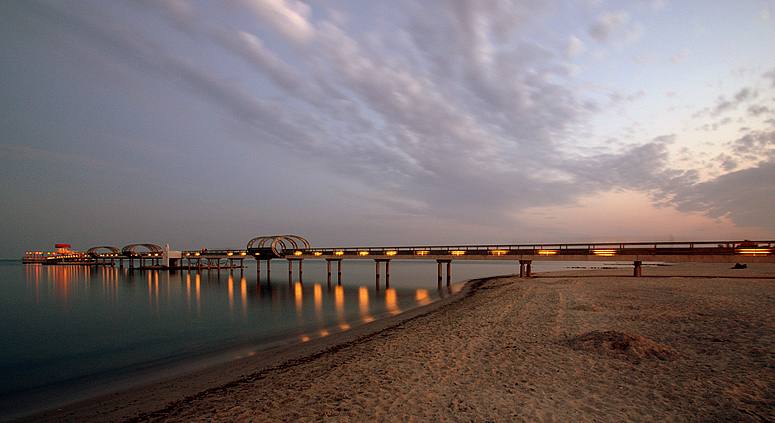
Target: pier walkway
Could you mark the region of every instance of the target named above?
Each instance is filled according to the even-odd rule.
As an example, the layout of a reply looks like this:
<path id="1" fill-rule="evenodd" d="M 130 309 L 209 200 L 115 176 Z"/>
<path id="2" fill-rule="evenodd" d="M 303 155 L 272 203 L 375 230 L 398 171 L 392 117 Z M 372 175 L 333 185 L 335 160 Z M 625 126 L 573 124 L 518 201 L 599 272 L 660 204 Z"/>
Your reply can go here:
<path id="1" fill-rule="evenodd" d="M 632 262 L 634 276 L 642 276 L 642 262 L 771 263 L 775 263 L 775 241 L 651 242 L 615 243 L 459 245 L 379 247 L 350 247 L 312 248 L 305 238 L 294 235 L 275 236 L 262 236 L 251 239 L 245 249 L 204 249 L 187 251 L 170 251 L 168 245 L 163 248 L 153 244 L 132 244 L 120 249 L 108 246 L 93 247 L 86 252 L 93 260 L 90 264 L 114 266 L 117 260 L 122 267 L 125 259 L 131 269 L 138 262 L 140 268 L 200 269 L 242 269 L 246 258 L 257 260 L 257 271 L 260 275 L 264 261 L 267 274 L 271 271 L 270 263 L 277 258 L 287 260 L 290 279 L 295 262 L 301 277 L 303 259 L 327 260 L 329 283 L 332 275 L 332 265 L 336 265 L 338 279 L 341 283 L 342 260 L 375 260 L 377 282 L 384 262 L 386 281 L 389 281 L 391 260 L 435 260 L 438 265 L 438 282 L 441 287 L 446 269 L 446 282 L 450 283 L 451 262 L 458 260 L 506 260 L 519 262 L 519 277 L 531 277 L 533 261 L 603 261 Z"/>

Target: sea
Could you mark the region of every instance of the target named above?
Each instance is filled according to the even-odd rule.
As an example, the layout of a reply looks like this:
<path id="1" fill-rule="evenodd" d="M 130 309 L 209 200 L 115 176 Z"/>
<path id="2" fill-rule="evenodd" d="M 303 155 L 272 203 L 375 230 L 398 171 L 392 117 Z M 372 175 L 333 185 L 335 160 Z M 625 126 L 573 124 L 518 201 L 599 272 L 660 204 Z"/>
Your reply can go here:
<path id="1" fill-rule="evenodd" d="M 519 273 L 518 261 L 453 261 L 451 268 L 451 285 L 439 288 L 436 261 L 391 260 L 389 278 L 383 263 L 378 280 L 373 260 L 343 260 L 339 280 L 335 263 L 329 280 L 326 260 L 304 259 L 301 275 L 296 264 L 289 274 L 286 260 L 274 260 L 269 273 L 264 262 L 259 273 L 254 260 L 246 260 L 244 268 L 215 270 L 144 270 L 115 266 L 54 265 L 50 266 L 22 264 L 20 260 L 0 260 L 0 421 L 8 421 L 79 401 L 237 359 L 274 346 L 286 345 L 290 347 L 431 303 L 455 294 L 470 279 Z M 533 273 L 579 267 L 577 262 L 533 262 Z"/>

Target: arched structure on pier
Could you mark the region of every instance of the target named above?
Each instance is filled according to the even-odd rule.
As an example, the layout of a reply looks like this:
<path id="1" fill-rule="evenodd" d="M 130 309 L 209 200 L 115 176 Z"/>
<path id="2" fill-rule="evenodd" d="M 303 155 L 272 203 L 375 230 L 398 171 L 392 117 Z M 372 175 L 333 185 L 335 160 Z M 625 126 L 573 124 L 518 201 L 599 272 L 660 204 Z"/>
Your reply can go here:
<path id="1" fill-rule="evenodd" d="M 87 252 L 91 257 L 97 258 L 104 257 L 117 256 L 123 253 L 118 248 L 110 246 L 98 246 L 90 248 Z M 108 253 L 99 253 L 98 250 L 105 249 L 109 251 Z"/>
<path id="2" fill-rule="evenodd" d="M 248 243 L 246 248 L 249 254 L 258 257 L 270 259 L 273 258 L 281 258 L 285 257 L 285 252 L 289 250 L 298 251 L 306 251 L 310 249 L 310 245 L 307 240 L 299 236 L 293 235 L 283 235 L 279 236 L 262 236 L 251 239 Z"/>
<path id="3" fill-rule="evenodd" d="M 163 253 L 163 249 L 159 246 L 152 244 L 132 244 L 126 246 L 121 250 L 122 254 L 128 257 L 137 257 L 145 254 L 134 251 L 138 247 L 145 247 L 148 251 L 148 255 L 152 255 L 156 254 L 160 255 Z"/>

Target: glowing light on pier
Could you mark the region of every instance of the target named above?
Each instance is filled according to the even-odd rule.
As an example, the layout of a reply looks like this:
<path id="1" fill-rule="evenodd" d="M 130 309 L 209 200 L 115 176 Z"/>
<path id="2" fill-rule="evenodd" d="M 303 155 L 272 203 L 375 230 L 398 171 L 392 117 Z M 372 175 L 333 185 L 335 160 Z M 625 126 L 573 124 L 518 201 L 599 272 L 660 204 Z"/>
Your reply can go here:
<path id="1" fill-rule="evenodd" d="M 594 249 L 590 251 L 595 255 L 600 256 L 612 256 L 616 255 L 617 251 L 618 250 L 612 249 Z"/>
<path id="2" fill-rule="evenodd" d="M 507 254 L 509 252 L 506 250 L 491 250 L 488 252 L 492 255 L 499 256 Z"/>
<path id="3" fill-rule="evenodd" d="M 554 250 L 539 250 L 538 253 L 540 255 L 547 256 L 552 255 L 556 255 L 558 251 Z"/>
<path id="4" fill-rule="evenodd" d="M 336 251 L 335 250 L 334 255 L 340 256 L 344 254 L 344 251 Z"/>
<path id="5" fill-rule="evenodd" d="M 364 256 L 369 255 L 369 251 L 359 251 L 358 253 L 359 255 Z"/>
<path id="6" fill-rule="evenodd" d="M 317 251 L 312 253 L 316 256 L 320 256 L 324 253 Z"/>
<path id="7" fill-rule="evenodd" d="M 415 251 L 415 254 L 423 256 L 424 255 L 428 255 L 429 253 L 429 251 L 425 250 L 418 250 L 420 251 Z"/>
<path id="8" fill-rule="evenodd" d="M 453 255 L 458 256 L 466 254 L 466 251 L 462 250 L 453 250 L 455 251 L 450 251 L 450 254 Z"/>
<path id="9" fill-rule="evenodd" d="M 767 255 L 772 253 L 772 248 L 739 248 L 734 251 L 738 254 L 750 256 L 758 256 Z"/>
<path id="10" fill-rule="evenodd" d="M 387 251 L 386 250 L 385 255 L 392 256 L 397 254 L 397 251 Z"/>
<path id="11" fill-rule="evenodd" d="M 301 256 L 303 253 L 304 252 L 298 250 L 294 252 L 294 255 L 297 256 Z"/>

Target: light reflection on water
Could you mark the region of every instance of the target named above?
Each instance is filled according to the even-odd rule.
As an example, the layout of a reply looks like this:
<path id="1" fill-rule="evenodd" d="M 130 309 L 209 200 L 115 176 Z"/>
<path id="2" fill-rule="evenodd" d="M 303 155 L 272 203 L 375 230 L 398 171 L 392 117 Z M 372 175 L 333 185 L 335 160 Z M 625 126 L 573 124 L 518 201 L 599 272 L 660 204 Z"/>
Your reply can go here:
<path id="1" fill-rule="evenodd" d="M 420 282 L 433 289 L 419 289 L 394 277 L 388 289 L 384 276 L 381 284 L 375 284 L 373 267 L 350 263 L 344 268 L 342 285 L 326 282 L 323 266 L 305 266 L 304 278 L 300 280 L 286 279 L 282 272 L 273 272 L 268 283 L 264 273 L 259 284 L 255 269 L 192 272 L 142 271 L 116 267 L 9 265 L 0 265 L 0 324 L 0 334 L 5 344 L 0 353 L 0 376 L 4 382 L 0 388 L 0 420 L 58 399 L 71 399 L 92 395 L 112 386 L 109 382 L 161 368 L 171 369 L 175 364 L 206 356 L 212 365 L 213 355 L 230 348 L 252 345 L 253 349 L 280 343 L 307 341 L 426 304 L 450 293 L 449 289 L 435 290 L 435 276 Z M 235 352 L 220 359 L 234 358 Z"/>

